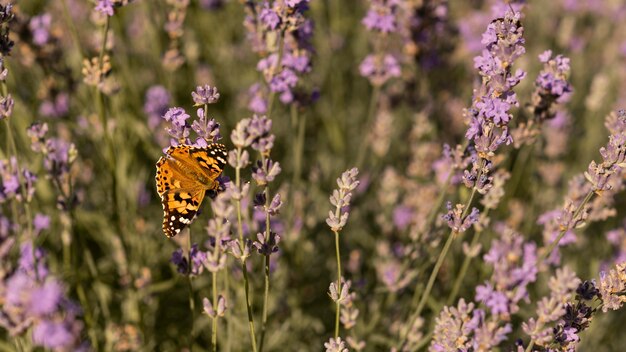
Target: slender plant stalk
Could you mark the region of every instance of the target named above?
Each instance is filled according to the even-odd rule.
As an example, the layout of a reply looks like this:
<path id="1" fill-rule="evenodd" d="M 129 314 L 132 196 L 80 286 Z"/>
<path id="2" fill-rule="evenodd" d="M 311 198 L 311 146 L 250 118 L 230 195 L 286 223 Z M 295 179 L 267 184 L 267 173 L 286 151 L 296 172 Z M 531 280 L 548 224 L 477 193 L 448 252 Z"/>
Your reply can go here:
<path id="1" fill-rule="evenodd" d="M 190 352 L 193 351 L 193 346 L 194 342 L 193 331 L 195 319 L 195 303 L 193 295 L 193 288 L 191 275 L 193 263 L 192 265 L 191 251 L 192 243 L 191 229 L 189 227 L 188 234 L 189 232 L 188 241 L 188 249 L 187 253 L 188 257 L 188 269 L 187 276 L 188 280 L 189 296 L 189 302 L 191 321 L 191 326 L 188 338 L 189 338 L 189 348 Z"/>
<path id="2" fill-rule="evenodd" d="M 263 351 L 266 330 L 267 326 L 268 304 L 269 299 L 270 277 L 270 255 L 265 255 L 265 265 L 264 272 L 265 276 L 264 283 L 264 294 L 262 320 L 261 332 L 259 348 L 259 352 Z"/>
<path id="3" fill-rule="evenodd" d="M 30 236 L 32 241 L 31 249 L 32 251 L 32 256 L 37 269 L 39 260 L 36 254 L 36 243 L 32 227 L 32 217 L 26 187 L 20 187 L 22 196 L 26 219 L 26 224 L 27 232 L 24 237 Z M 15 139 L 13 135 L 13 130 L 9 121 L 9 117 L 5 118 L 5 122 L 7 133 L 7 152 L 14 156 L 16 161 L 16 170 L 14 170 L 17 174 L 19 184 L 25 184 L 24 176 L 20 167 Z M 12 202 L 13 217 L 14 223 L 18 225 L 18 233 L 22 232 L 19 226 L 19 224 L 16 200 L 14 199 Z M 8 95 L 8 89 L 6 82 L 2 82 L 1 85 L 2 94 L 5 99 Z M 35 275 L 38 280 L 39 278 L 39 271 L 35 269 Z M 23 237 L 22 240 L 26 240 Z M 9 163 L 10 168 L 11 163 Z"/>
<path id="4" fill-rule="evenodd" d="M 365 134 L 372 128 L 373 122 L 376 110 L 378 106 L 378 102 L 380 95 L 381 87 L 377 85 L 373 87 L 373 88 L 369 106 L 365 123 L 365 130 L 362 132 Z M 361 169 L 363 164 L 366 153 L 369 149 L 366 141 L 365 145 L 360 147 L 358 152 L 356 164 L 358 169 Z"/>
<path id="5" fill-rule="evenodd" d="M 532 338 L 529 344 L 525 350 L 525 352 L 531 352 L 533 347 L 534 347 L 535 342 Z"/>
<path id="6" fill-rule="evenodd" d="M 253 352 L 257 352 L 256 338 L 255 333 L 254 322 L 249 294 L 249 283 L 247 271 L 246 261 L 245 258 L 242 262 L 242 270 L 244 282 L 244 288 L 248 320 L 249 330 L 252 348 Z M 237 226 L 242 253 L 244 250 L 243 226 L 241 202 L 238 196 L 236 200 L 237 220 Z M 236 189 L 241 190 L 241 167 L 235 167 L 235 181 Z M 242 152 L 241 148 L 238 148 L 237 153 L 237 157 L 240 158 Z"/>
<path id="7" fill-rule="evenodd" d="M 457 296 L 461 285 L 469 267 L 471 261 L 473 257 L 466 255 L 464 258 L 459 274 L 457 276 L 453 285 L 453 288 L 448 297 L 446 305 L 451 305 Z M 482 231 L 475 231 L 470 244 L 470 248 L 473 248 L 478 242 Z M 483 215 L 487 216 L 490 209 L 486 209 Z"/>
<path id="8" fill-rule="evenodd" d="M 226 339 L 226 343 L 225 352 L 231 352 L 231 347 L 232 329 L 232 325 L 230 321 L 230 314 L 231 316 L 230 310 L 227 309 L 225 313 L 226 317 Z M 225 291 L 225 298 L 227 302 L 230 302 L 230 280 L 229 275 L 223 275 L 224 279 Z M 225 266 L 228 268 L 228 265 Z M 228 262 L 228 257 L 227 260 Z"/>
<path id="9" fill-rule="evenodd" d="M 408 323 L 410 327 L 414 322 L 420 316 L 422 311 L 425 306 L 430 294 L 437 276 L 454 239 L 458 234 L 452 230 L 448 237 L 433 269 L 431 273 L 426 287 L 422 295 L 415 311 L 410 318 Z M 467 215 L 477 191 L 477 184 L 475 184 L 468 200 L 466 203 L 461 219 L 464 219 Z M 400 340 L 402 341 L 400 351 L 404 348 L 408 342 L 406 338 L 406 333 L 404 333 Z M 476 179 L 478 181 L 482 175 L 483 166 L 481 161 L 481 166 L 479 169 L 478 175 Z"/>
<path id="10" fill-rule="evenodd" d="M 271 252 L 269 252 L 265 254 L 264 283 L 264 294 L 263 305 L 262 320 L 260 341 L 259 348 L 259 352 L 263 351 L 265 336 L 267 325 L 270 279 L 270 258 Z M 265 185 L 264 189 L 265 197 L 265 208 L 266 216 L 265 221 L 266 225 L 265 230 L 265 242 L 267 243 L 272 239 L 270 225 L 270 218 L 269 209 L 271 201 L 269 190 L 269 186 Z M 263 161 L 263 166 L 267 165 L 265 161 Z"/>
<path id="11" fill-rule="evenodd" d="M 339 232 L 334 231 L 335 237 L 335 244 L 337 264 L 337 293 L 340 298 L 341 296 L 341 278 L 342 274 L 341 265 L 340 253 L 339 238 Z M 336 305 L 335 328 L 335 332 L 334 337 L 337 338 L 339 337 L 340 311 L 341 304 L 339 300 L 337 300 Z M 337 212 L 339 212 L 340 208 L 337 208 Z"/>
<path id="12" fill-rule="evenodd" d="M 299 114 L 297 106 L 293 103 L 290 108 L 292 123 L 294 129 L 297 128 L 297 134 L 294 151 L 294 165 L 293 184 L 295 188 L 299 187 L 301 176 L 302 160 L 304 149 L 304 144 L 306 124 L 306 119 Z"/>
<path id="13" fill-rule="evenodd" d="M 217 313 L 217 303 L 218 299 L 217 290 L 217 272 L 212 272 L 212 279 L 213 311 Z M 217 315 L 212 320 L 212 333 L 211 337 L 212 347 L 212 351 L 215 352 L 217 351 Z M 217 243 L 216 245 L 216 251 L 217 249 Z"/>

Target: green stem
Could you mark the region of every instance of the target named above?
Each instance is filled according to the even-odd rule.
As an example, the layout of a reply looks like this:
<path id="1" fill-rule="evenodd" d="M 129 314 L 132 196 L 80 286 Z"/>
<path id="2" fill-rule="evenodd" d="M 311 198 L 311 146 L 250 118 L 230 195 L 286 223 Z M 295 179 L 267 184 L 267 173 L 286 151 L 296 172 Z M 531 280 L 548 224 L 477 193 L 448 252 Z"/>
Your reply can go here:
<path id="1" fill-rule="evenodd" d="M 225 352 L 231 352 L 231 347 L 232 327 L 230 315 L 230 310 L 227 309 L 225 313 L 226 317 L 226 331 L 227 331 Z M 230 302 L 230 280 L 229 275 L 223 275 L 225 283 L 225 298 L 227 302 Z M 226 267 L 228 268 L 228 264 Z"/>
<path id="2" fill-rule="evenodd" d="M 454 239 L 458 235 L 455 231 L 451 231 L 448 237 L 433 269 L 430 275 L 426 288 L 422 294 L 416 310 L 409 320 L 409 326 L 412 326 L 415 320 L 419 318 L 424 308 L 429 297 L 437 276 Z M 481 177 L 484 163 L 481 159 L 481 165 L 477 176 L 476 181 L 469 198 L 465 205 L 461 219 L 465 218 L 477 192 L 477 184 Z M 401 339 L 402 342 L 400 350 L 404 348 L 408 342 L 406 338 L 406 333 Z"/>
<path id="3" fill-rule="evenodd" d="M 305 130 L 306 126 L 306 121 L 303 117 L 299 115 L 297 106 L 293 103 L 291 106 L 291 112 L 292 120 L 294 128 L 298 128 L 296 143 L 295 141 L 294 156 L 294 165 L 293 184 L 295 188 L 299 187 L 301 176 L 302 160 L 304 149 Z"/>
<path id="4" fill-rule="evenodd" d="M 365 130 L 363 131 L 363 135 L 367 135 L 372 126 L 377 107 L 381 89 L 380 86 L 376 85 L 373 88 L 369 106 L 365 123 Z M 357 158 L 356 164 L 358 169 L 361 169 L 363 164 L 366 153 L 369 149 L 367 146 L 370 144 L 365 140 L 364 145 L 360 146 Z"/>
<path id="5" fill-rule="evenodd" d="M 259 348 L 259 352 L 263 351 L 266 329 L 267 325 L 268 307 L 269 296 L 270 278 L 270 255 L 265 255 L 265 267 L 264 271 L 265 275 L 264 284 L 264 294 L 262 322 L 260 341 Z"/>
<path id="6" fill-rule="evenodd" d="M 450 293 L 447 300 L 447 305 L 451 305 L 456 298 L 460 289 L 461 285 L 469 267 L 471 261 L 473 257 L 468 255 L 466 255 L 462 264 L 460 271 L 455 280 L 452 291 Z M 473 248 L 478 242 L 482 231 L 475 231 L 472 239 L 470 244 L 470 248 Z M 487 216 L 489 211 L 487 208 L 483 215 Z"/>
<path id="7" fill-rule="evenodd" d="M 217 303 L 218 299 L 217 292 L 217 272 L 213 271 L 212 274 L 212 281 L 213 307 L 213 311 L 217 313 Z M 212 351 L 215 352 L 217 351 L 217 315 L 212 320 L 212 335 L 211 339 L 212 343 Z M 216 247 L 217 249 L 217 242 Z"/>
<path id="8" fill-rule="evenodd" d="M 195 303 L 193 293 L 193 289 L 192 280 L 191 276 L 193 263 L 192 261 L 191 254 L 192 242 L 191 229 L 189 229 L 188 246 L 187 257 L 188 255 L 188 273 L 187 271 L 189 294 L 189 302 L 191 321 L 191 327 L 189 335 L 189 348 L 190 352 L 193 350 L 194 339 L 193 335 L 193 331 L 195 320 Z"/>
<path id="9" fill-rule="evenodd" d="M 249 331 L 251 340 L 252 350 L 255 352 L 257 352 L 257 347 L 256 342 L 254 322 L 252 314 L 251 306 L 249 296 L 249 283 L 246 264 L 244 260 L 242 263 L 242 268 L 244 280 L 244 286 L 246 301 L 248 319 Z"/>
<path id="10" fill-rule="evenodd" d="M 264 284 L 264 295 L 263 304 L 262 321 L 259 351 L 262 352 L 264 344 L 265 336 L 267 325 L 270 280 L 270 258 L 271 252 L 269 252 L 265 255 Z M 271 200 L 269 190 L 269 186 L 265 185 L 264 189 L 265 197 L 265 216 L 266 214 L 265 223 L 266 224 L 265 231 L 265 242 L 269 244 L 272 239 L 270 224 L 270 215 L 269 211 Z M 268 164 L 263 160 L 264 167 Z M 263 154 L 261 159 L 264 159 Z"/>
<path id="11" fill-rule="evenodd" d="M 529 344 L 525 350 L 525 352 L 531 352 L 533 347 L 534 347 L 535 342 L 533 341 L 535 340 L 531 340 Z"/>
<path id="12" fill-rule="evenodd" d="M 335 237 L 336 261 L 337 259 L 337 293 L 338 297 L 341 297 L 341 278 L 342 274 L 341 265 L 340 253 L 339 238 L 339 232 L 334 231 Z M 339 336 L 340 312 L 340 308 L 341 304 L 338 298 L 336 305 L 335 328 L 334 338 L 338 338 Z"/>
<path id="13" fill-rule="evenodd" d="M 249 282 L 245 257 L 242 261 L 242 268 L 244 283 L 244 288 L 246 305 L 250 337 L 251 341 L 252 349 L 255 352 L 257 351 L 254 323 L 250 301 L 249 292 Z M 237 227 L 240 241 L 241 251 L 244 252 L 245 245 L 243 235 L 243 222 L 242 215 L 241 200 L 236 198 L 237 222 Z M 241 190 L 241 167 L 235 167 L 235 185 L 237 190 Z M 242 149 L 238 147 L 237 154 L 238 159 L 241 157 Z"/>

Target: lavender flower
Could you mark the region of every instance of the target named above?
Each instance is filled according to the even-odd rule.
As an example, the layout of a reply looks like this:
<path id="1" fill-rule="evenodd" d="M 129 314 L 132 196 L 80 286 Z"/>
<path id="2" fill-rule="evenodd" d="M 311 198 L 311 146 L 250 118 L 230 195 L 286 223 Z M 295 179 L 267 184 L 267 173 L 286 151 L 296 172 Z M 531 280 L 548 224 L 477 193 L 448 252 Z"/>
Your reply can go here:
<path id="1" fill-rule="evenodd" d="M 449 8 L 448 1 L 444 0 L 436 0 L 425 2 L 411 2 L 401 1 L 397 3 L 400 8 L 399 15 L 399 30 L 404 42 L 403 52 L 412 57 L 423 69 L 427 70 L 443 65 L 447 55 L 453 51 L 454 45 L 452 38 L 454 38 L 456 33 L 449 16 Z"/>
<path id="2" fill-rule="evenodd" d="M 253 170 L 252 178 L 256 181 L 257 185 L 264 186 L 268 183 L 274 181 L 275 177 L 281 172 L 280 164 L 271 160 L 272 159 L 266 159 L 265 161 L 259 160 Z"/>
<path id="3" fill-rule="evenodd" d="M 161 118 L 167 111 L 172 97 L 165 87 L 158 85 L 150 87 L 146 92 L 145 97 L 145 102 L 143 108 L 144 113 L 148 116 L 148 127 L 151 129 L 155 129 L 159 125 Z"/>
<path id="4" fill-rule="evenodd" d="M 401 73 L 401 68 L 396 58 L 388 53 L 381 56 L 368 55 L 359 66 L 359 71 L 362 76 L 368 78 L 371 84 L 376 86 L 380 86 L 387 82 L 390 79 L 396 77 L 400 77 Z"/>
<path id="5" fill-rule="evenodd" d="M 369 31 L 378 31 L 382 33 L 390 33 L 396 31 L 397 26 L 396 21 L 395 12 L 397 8 L 393 1 L 378 0 L 380 1 L 371 1 L 371 4 L 365 18 L 363 18 L 362 23 Z"/>
<path id="6" fill-rule="evenodd" d="M 507 324 L 503 327 L 499 327 L 491 321 L 486 321 L 486 316 L 484 311 L 480 309 L 476 309 L 473 303 L 466 303 L 462 298 L 458 303 L 457 307 L 445 307 L 435 321 L 435 328 L 432 342 L 430 346 L 429 350 L 439 352 L 456 350 L 467 351 L 481 349 L 489 350 L 499 345 L 512 330 L 510 324 Z"/>
<path id="7" fill-rule="evenodd" d="M 173 252 L 171 257 L 171 261 L 177 268 L 177 272 L 181 274 L 193 276 L 197 276 L 202 273 L 204 268 L 204 264 L 207 259 L 207 253 L 199 250 L 197 244 L 193 244 L 190 252 L 186 258 L 183 254 L 183 250 L 180 248 Z"/>
<path id="8" fill-rule="evenodd" d="M 113 0 L 97 0 L 97 1 L 95 9 L 96 11 L 101 13 L 110 17 L 114 15 L 114 11 Z"/>
<path id="9" fill-rule="evenodd" d="M 452 203 L 448 201 L 447 205 L 448 213 L 442 216 L 443 220 L 446 221 L 451 230 L 456 234 L 461 234 L 471 227 L 474 223 L 478 221 L 479 216 L 479 212 L 477 208 L 472 208 L 472 210 L 467 216 L 463 217 L 464 209 L 464 205 L 458 203 L 453 209 Z"/>
<path id="10" fill-rule="evenodd" d="M 199 108 L 197 111 L 198 120 L 193 121 L 191 128 L 195 131 L 198 136 L 196 140 L 196 146 L 204 147 L 221 139 L 220 130 L 220 125 L 213 118 L 209 119 L 205 116 L 205 112 L 203 108 Z"/>
<path id="11" fill-rule="evenodd" d="M 581 280 L 575 276 L 577 275 L 566 266 L 562 269 L 557 269 L 556 275 L 550 278 L 549 283 L 550 292 L 549 296 L 541 298 L 537 305 L 537 318 L 531 318 L 522 324 L 525 333 L 529 335 L 534 343 L 540 346 L 546 346 L 552 342 L 554 329 L 551 324 L 557 322 L 565 313 L 565 303 L 572 300 L 576 291 L 581 290 L 582 293 L 586 295 L 590 292 L 588 284 L 581 285 Z"/>
<path id="12" fill-rule="evenodd" d="M 80 344 L 80 338 L 82 331 L 82 323 L 77 319 L 80 312 L 73 302 L 65 297 L 63 284 L 50 274 L 45 264 L 46 254 L 39 248 L 33 249 L 28 241 L 22 245 L 19 265 L 10 275 L 3 277 L 0 283 L 0 299 L 4 303 L 0 309 L 0 325 L 9 331 L 10 335 L 15 336 L 24 334 L 27 329 L 32 327 L 32 340 L 34 345 L 54 350 L 75 350 Z M 37 258 L 37 263 L 33 258 L 33 251 Z"/>
<path id="13" fill-rule="evenodd" d="M 212 104 L 216 103 L 220 96 L 219 91 L 218 93 L 217 87 L 212 87 L 208 85 L 198 86 L 195 91 L 191 93 L 195 106 L 198 106 L 208 104 Z"/>
<path id="14" fill-rule="evenodd" d="M 21 171 L 18 167 L 18 163 L 16 157 L 12 157 L 8 160 L 0 159 L 0 203 L 3 203 L 9 200 L 14 199 L 21 202 L 23 201 L 30 202 L 35 192 L 35 183 L 37 179 L 36 175 L 24 168 Z"/>
<path id="15" fill-rule="evenodd" d="M 217 311 L 213 310 L 213 305 L 210 299 L 206 298 L 203 298 L 203 307 L 204 311 L 209 317 L 213 318 L 220 317 L 224 317 L 225 312 L 228 308 L 227 306 L 226 299 L 221 295 L 219 295 L 218 300 L 217 307 Z"/>
<path id="16" fill-rule="evenodd" d="M 502 235 L 501 239 L 494 240 L 489 251 L 483 258 L 485 262 L 493 265 L 494 269 L 490 282 L 484 284 L 477 287 L 476 300 L 485 303 L 490 309 L 493 315 L 502 315 L 506 317 L 518 311 L 520 301 L 528 298 L 527 286 L 536 280 L 538 271 L 537 265 L 537 252 L 536 245 L 531 242 L 525 242 L 522 236 L 507 228 L 501 228 Z"/>
<path id="17" fill-rule="evenodd" d="M 11 51 L 14 45 L 14 41 L 9 38 L 9 28 L 8 24 L 14 19 L 14 15 L 12 9 L 13 5 L 9 3 L 5 5 L 0 5 L 0 53 L 4 57 L 10 56 Z"/>
<path id="18" fill-rule="evenodd" d="M 11 95 L 9 94 L 5 97 L 0 98 L 0 120 L 3 120 L 8 118 L 12 115 L 13 111 L 14 101 Z"/>
<path id="19" fill-rule="evenodd" d="M 257 240 L 253 242 L 253 246 L 257 249 L 258 253 L 262 255 L 270 255 L 274 253 L 278 252 L 278 244 L 280 241 L 280 236 L 274 232 L 270 232 L 270 236 L 267 236 L 263 233 L 257 233 Z"/>
<path id="20" fill-rule="evenodd" d="M 329 341 L 324 343 L 324 347 L 326 348 L 325 352 L 349 352 L 348 348 L 346 348 L 345 342 L 339 337 L 335 338 L 330 338 Z"/>
<path id="21" fill-rule="evenodd" d="M 614 310 L 621 308 L 626 300 L 626 263 L 620 263 L 608 272 L 601 272 L 598 288 L 602 303 L 602 311 L 606 313 L 609 309 Z"/>
<path id="22" fill-rule="evenodd" d="M 33 42 L 35 45 L 42 46 L 48 42 L 50 37 L 51 15 L 47 13 L 41 15 L 33 17 L 29 23 L 29 29 L 31 30 L 33 38 Z"/>
<path id="23" fill-rule="evenodd" d="M 186 113 L 184 109 L 179 107 L 175 107 L 168 110 L 165 115 L 162 116 L 164 120 L 171 123 L 171 127 L 166 128 L 166 130 L 173 139 L 172 141 L 172 145 L 182 144 L 186 143 L 190 133 L 189 129 L 190 125 L 185 121 L 191 117 Z"/>
<path id="24" fill-rule="evenodd" d="M 510 69 L 513 62 L 525 52 L 523 34 L 523 28 L 519 21 L 521 14 L 507 11 L 504 18 L 494 20 L 483 34 L 482 43 L 487 46 L 480 56 L 475 57 L 474 66 L 483 78 L 483 83 L 479 89 L 475 91 L 473 106 L 466 112 L 469 119 L 469 127 L 465 137 L 475 143 L 476 150 L 480 159 L 491 159 L 498 148 L 503 144 L 510 144 L 512 139 L 508 131 L 508 125 L 513 116 L 509 112 L 512 107 L 519 105 L 515 94 L 512 89 L 525 77 L 525 72 L 518 70 L 513 74 Z"/>
<path id="25" fill-rule="evenodd" d="M 209 240 L 206 245 L 208 249 L 207 258 L 204 264 L 207 269 L 211 272 L 216 272 L 226 267 L 226 252 L 229 248 L 231 223 L 235 208 L 231 203 L 231 199 L 233 195 L 233 189 L 229 183 L 225 191 L 218 194 L 211 204 L 214 216 L 214 218 L 210 219 L 206 229 L 209 236 Z"/>
<path id="26" fill-rule="evenodd" d="M 253 112 L 261 114 L 268 112 L 269 98 L 276 93 L 283 104 L 295 104 L 302 105 L 310 103 L 315 100 L 316 94 L 307 92 L 301 77 L 311 71 L 313 51 L 310 41 L 313 33 L 313 22 L 305 16 L 308 6 L 308 1 L 294 1 L 275 0 L 258 3 L 246 2 L 246 10 L 247 14 L 244 24 L 253 51 L 265 54 L 257 65 L 257 70 L 261 72 L 270 92 L 265 91 L 261 85 L 255 83 L 250 89 L 250 101 L 248 106 Z"/>
<path id="27" fill-rule="evenodd" d="M 346 171 L 337 179 L 338 189 L 334 190 L 330 200 L 331 204 L 335 206 L 335 211 L 329 211 L 329 215 L 326 222 L 333 232 L 339 232 L 346 225 L 349 214 L 348 208 L 352 197 L 352 191 L 358 186 L 359 182 L 357 179 L 358 169 L 353 168 Z"/>

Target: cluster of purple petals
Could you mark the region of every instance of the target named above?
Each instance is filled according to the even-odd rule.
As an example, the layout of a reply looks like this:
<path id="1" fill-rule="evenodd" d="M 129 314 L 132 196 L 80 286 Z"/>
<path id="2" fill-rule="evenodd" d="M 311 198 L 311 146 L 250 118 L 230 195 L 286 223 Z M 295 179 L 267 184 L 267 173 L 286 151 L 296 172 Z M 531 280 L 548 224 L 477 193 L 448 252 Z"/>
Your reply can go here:
<path id="1" fill-rule="evenodd" d="M 555 105 L 562 104 L 570 100 L 573 90 L 571 85 L 568 80 L 570 69 L 569 58 L 559 55 L 553 58 L 550 49 L 539 55 L 540 61 L 545 65 L 535 81 L 536 90 L 533 93 L 531 110 L 534 116 L 541 121 L 554 118 L 556 114 Z"/>
<path id="2" fill-rule="evenodd" d="M 434 68 L 441 65 L 445 60 L 445 55 L 449 52 L 453 50 L 454 46 L 451 41 L 451 38 L 455 38 L 454 29 L 449 17 L 449 6 L 447 0 L 433 0 L 435 1 L 413 2 L 400 2 L 402 12 L 405 16 L 402 22 L 400 31 L 404 41 L 404 51 L 409 54 L 413 55 L 422 68 L 426 70 Z"/>
<path id="3" fill-rule="evenodd" d="M 66 92 L 59 92 L 55 96 L 43 101 L 39 108 L 39 114 L 46 117 L 57 118 L 63 117 L 67 115 L 69 111 L 69 102 L 70 104 L 69 94 Z"/>
<path id="4" fill-rule="evenodd" d="M 443 219 L 454 233 L 459 234 L 463 233 L 468 230 L 471 226 L 479 220 L 479 210 L 476 208 L 472 208 L 471 212 L 464 217 L 463 218 L 464 208 L 463 204 L 458 204 L 453 207 L 452 203 L 448 201 L 447 205 L 448 212 L 442 216 Z"/>
<path id="5" fill-rule="evenodd" d="M 477 286 L 475 299 L 489 308 L 492 315 L 508 317 L 519 310 L 518 302 L 528 299 L 527 285 L 536 281 L 538 271 L 537 264 L 537 245 L 532 242 L 525 242 L 522 236 L 507 228 L 501 228 L 502 237 L 493 241 L 490 250 L 482 259 L 493 266 L 493 271 L 491 279 L 483 285 Z"/>
<path id="6" fill-rule="evenodd" d="M 255 84 L 250 87 L 248 108 L 255 113 L 262 114 L 267 113 L 269 92 L 277 94 L 280 101 L 284 104 L 308 104 L 317 98 L 317 92 L 307 93 L 303 86 L 302 77 L 311 71 L 312 65 L 313 48 L 311 42 L 314 27 L 312 21 L 304 16 L 308 8 L 309 0 L 276 0 L 272 1 L 264 1 L 260 4 L 246 3 L 248 13 L 243 24 L 247 31 L 247 37 L 251 44 L 253 51 L 263 54 L 263 58 L 257 63 L 257 71 L 262 73 L 266 85 Z"/>
<path id="7" fill-rule="evenodd" d="M 145 98 L 145 102 L 143 108 L 144 113 L 148 116 L 148 127 L 153 131 L 161 122 L 163 117 L 169 108 L 171 101 L 171 95 L 164 86 L 156 85 L 151 87 L 146 91 Z"/>
<path id="8" fill-rule="evenodd" d="M 27 129 L 27 134 L 31 140 L 31 149 L 35 152 L 44 154 L 43 165 L 49 176 L 57 178 L 63 178 L 69 174 L 71 164 L 76 155 L 75 146 L 71 143 L 59 138 L 47 138 L 48 127 L 46 123 L 34 123 Z"/>
<path id="9" fill-rule="evenodd" d="M 356 189 L 360 182 L 357 177 L 359 172 L 357 168 L 353 168 L 345 171 L 337 181 L 338 189 L 333 190 L 331 197 L 329 198 L 332 205 L 336 208 L 329 211 L 329 215 L 326 221 L 327 225 L 331 228 L 332 231 L 337 232 L 341 230 L 346 225 L 349 215 L 349 207 L 352 196 L 352 192 Z"/>
<path id="10" fill-rule="evenodd" d="M 482 43 L 486 46 L 481 55 L 474 58 L 474 67 L 479 71 L 483 83 L 475 93 L 473 106 L 468 110 L 469 126 L 466 137 L 473 142 L 480 157 L 486 159 L 491 157 L 501 144 L 512 144 L 512 138 L 508 132 L 508 125 L 512 117 L 510 110 L 519 105 L 513 89 L 527 73 L 519 69 L 515 73 L 511 73 L 511 67 L 516 59 L 525 53 L 523 31 L 520 20 L 520 13 L 507 11 L 504 17 L 491 22 L 482 37 Z"/>
<path id="11" fill-rule="evenodd" d="M 32 197 L 35 191 L 35 183 L 37 179 L 36 175 L 25 168 L 19 169 L 17 160 L 14 156 L 8 160 L 4 159 L 0 159 L 0 203 L 15 199 L 18 201 L 29 201 Z"/>
<path id="12" fill-rule="evenodd" d="M 511 324 L 508 323 L 501 327 L 496 322 L 489 318 L 487 314 L 484 310 L 476 308 L 473 302 L 466 303 L 462 298 L 458 303 L 457 307 L 444 307 L 440 314 L 435 320 L 435 327 L 432 342 L 428 351 L 442 352 L 447 351 L 466 351 L 491 350 L 500 344 L 512 330 Z"/>
<path id="13" fill-rule="evenodd" d="M 32 340 L 34 344 L 54 351 L 81 350 L 87 350 L 86 345 L 81 345 L 80 340 L 83 324 L 78 318 L 81 313 L 80 308 L 63 294 L 65 290 L 63 284 L 49 272 L 45 262 L 46 257 L 44 251 L 39 248 L 33 250 L 31 243 L 27 242 L 21 245 L 18 266 L 9 274 L 3 277 L 0 282 L 0 299 L 4 303 L 0 309 L 0 325 L 6 329 L 11 336 L 18 336 L 23 334 L 32 327 Z"/>
<path id="14" fill-rule="evenodd" d="M 599 163 L 592 161 L 589 165 L 587 171 L 572 178 L 568 186 L 568 192 L 565 197 L 564 206 L 543 214 L 540 218 L 540 222 L 544 227 L 544 242 L 546 246 L 553 243 L 562 232 L 563 236 L 553 251 L 546 260 L 546 264 L 559 264 L 560 258 L 557 248 L 575 241 L 574 229 L 584 224 L 588 217 L 597 216 L 593 213 L 602 210 L 596 208 L 595 201 L 587 204 L 577 212 L 587 195 L 591 192 L 602 196 L 596 198 L 597 202 L 612 198 L 615 193 L 623 188 L 623 166 L 626 159 L 626 112 L 621 111 L 616 114 L 610 114 L 605 124 L 610 131 L 609 142 L 599 150 L 603 161 Z"/>
<path id="15" fill-rule="evenodd" d="M 197 105 L 204 105 L 197 109 L 197 118 L 190 123 L 189 120 L 191 116 L 181 107 L 170 108 L 162 115 L 162 119 L 169 123 L 165 129 L 171 138 L 170 143 L 171 146 L 177 146 L 183 144 L 191 145 L 199 147 L 204 147 L 221 139 L 219 128 L 219 124 L 212 118 L 208 118 L 205 111 L 206 105 L 215 103 L 219 98 L 219 94 L 216 88 L 206 85 L 197 87 L 192 94 L 193 101 Z M 155 94 L 150 100 L 147 100 L 144 109 L 151 116 L 163 110 L 165 101 L 170 99 L 167 92 L 158 88 L 150 94 Z M 193 142 L 190 138 L 190 133 L 192 129 L 198 135 Z"/>
<path id="16" fill-rule="evenodd" d="M 399 2 L 394 0 L 371 0 L 369 9 L 362 21 L 363 25 L 376 36 L 385 37 L 391 34 L 398 32 L 398 22 Z M 390 79 L 401 75 L 401 68 L 397 58 L 392 54 L 376 48 L 375 52 L 366 56 L 359 66 L 359 71 L 361 75 L 369 80 L 372 85 L 381 86 Z"/>
<path id="17" fill-rule="evenodd" d="M 29 30 L 31 31 L 33 43 L 38 46 L 42 46 L 49 42 L 50 36 L 50 32 L 51 22 L 52 18 L 50 14 L 46 13 L 38 16 L 35 16 L 30 20 L 29 25 Z"/>
<path id="18" fill-rule="evenodd" d="M 193 244 L 187 257 L 184 254 L 182 249 L 180 248 L 173 252 L 170 261 L 177 267 L 177 272 L 184 275 L 188 275 L 195 276 L 199 275 L 203 272 L 204 268 L 204 264 L 207 259 L 207 253 L 199 249 L 197 244 Z"/>
<path id="19" fill-rule="evenodd" d="M 561 351 L 576 351 L 580 338 L 579 334 L 588 328 L 597 308 L 592 308 L 592 303 L 588 302 L 601 297 L 600 291 L 596 288 L 594 283 L 590 281 L 585 281 L 580 284 L 576 291 L 576 301 L 565 303 L 564 311 L 559 323 L 553 330 L 552 339 L 553 337 L 552 348 Z"/>

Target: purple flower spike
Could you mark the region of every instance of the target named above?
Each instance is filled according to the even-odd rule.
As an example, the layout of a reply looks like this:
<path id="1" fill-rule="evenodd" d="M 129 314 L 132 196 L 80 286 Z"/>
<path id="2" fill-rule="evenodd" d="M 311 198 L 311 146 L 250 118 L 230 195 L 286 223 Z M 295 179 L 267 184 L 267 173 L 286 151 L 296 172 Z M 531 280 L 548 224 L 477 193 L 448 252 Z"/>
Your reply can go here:
<path id="1" fill-rule="evenodd" d="M 218 93 L 217 87 L 212 87 L 208 85 L 198 86 L 195 91 L 191 93 L 194 102 L 196 106 L 207 104 L 213 104 L 217 102 L 220 96 L 219 91 Z"/>

